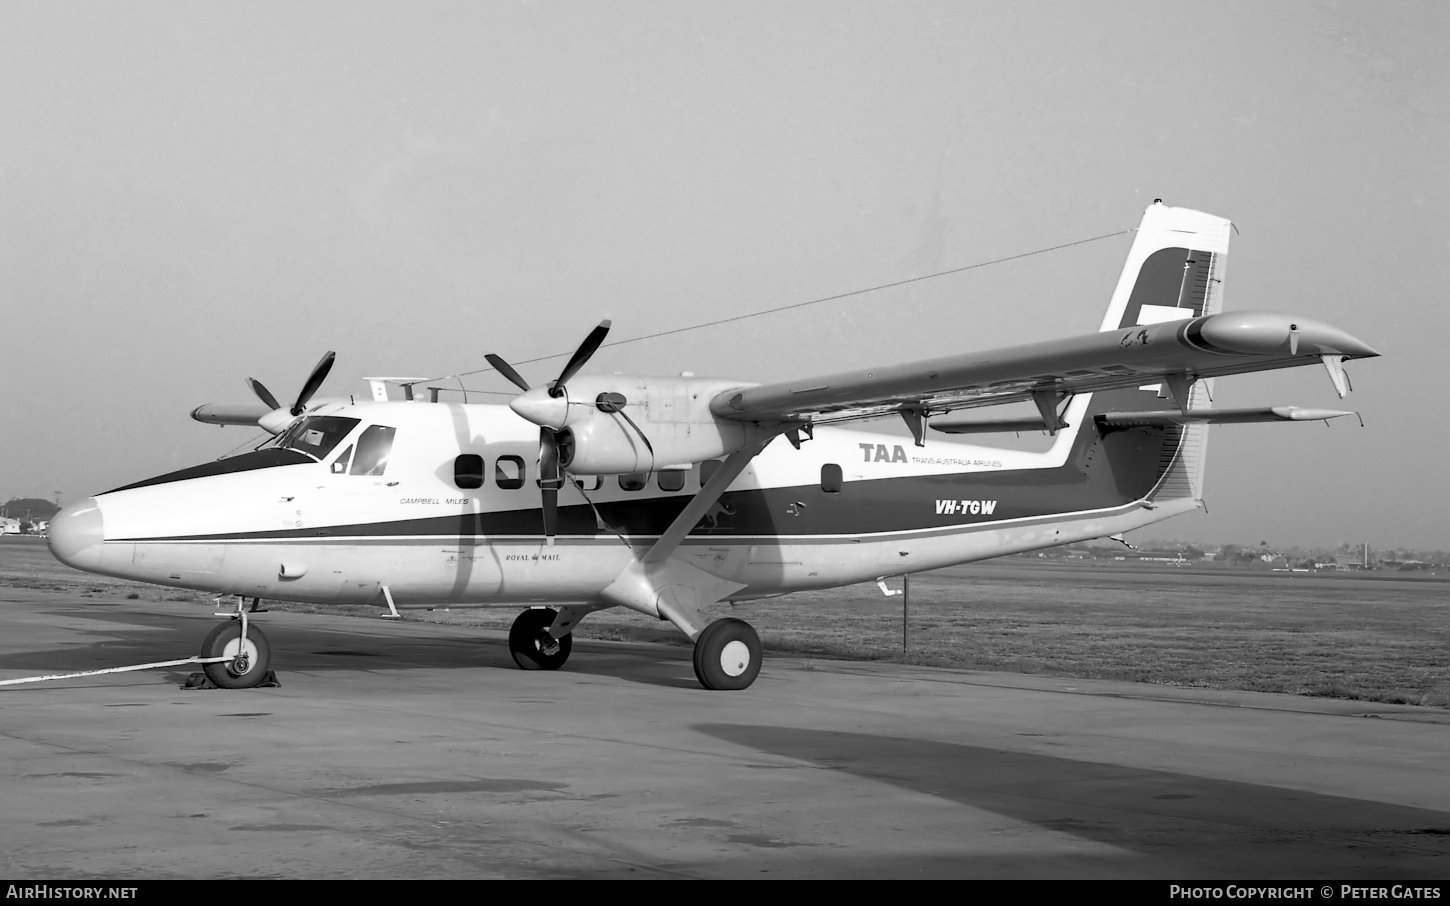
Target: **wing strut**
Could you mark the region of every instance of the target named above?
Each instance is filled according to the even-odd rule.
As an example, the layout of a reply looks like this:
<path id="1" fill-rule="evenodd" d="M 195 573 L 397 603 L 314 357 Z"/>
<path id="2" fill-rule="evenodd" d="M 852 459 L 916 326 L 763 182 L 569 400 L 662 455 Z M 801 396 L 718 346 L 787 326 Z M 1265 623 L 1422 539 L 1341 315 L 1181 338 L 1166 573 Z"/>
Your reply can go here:
<path id="1" fill-rule="evenodd" d="M 775 435 L 731 454 L 719 469 L 686 506 L 655 543 L 641 556 L 631 562 L 601 594 L 605 600 L 672 622 L 693 641 L 706 627 L 698 607 L 718 601 L 745 586 L 741 583 L 718 577 L 682 560 L 671 557 L 683 540 L 751 461 L 774 439 Z"/>
<path id="2" fill-rule="evenodd" d="M 685 537 L 699 522 L 732 482 L 740 475 L 748 464 L 774 439 L 773 435 L 767 439 L 730 454 L 722 466 L 701 489 L 642 558 L 645 563 L 661 563 L 675 550 Z"/>

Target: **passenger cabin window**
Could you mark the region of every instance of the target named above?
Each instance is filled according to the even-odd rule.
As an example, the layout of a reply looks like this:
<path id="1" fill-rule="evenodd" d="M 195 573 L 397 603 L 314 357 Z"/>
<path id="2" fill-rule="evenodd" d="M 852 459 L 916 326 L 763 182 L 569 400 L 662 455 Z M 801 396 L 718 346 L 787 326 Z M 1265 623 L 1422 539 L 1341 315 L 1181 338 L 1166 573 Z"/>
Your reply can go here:
<path id="1" fill-rule="evenodd" d="M 843 473 L 840 464 L 828 463 L 821 467 L 821 489 L 827 493 L 840 493 L 843 485 Z"/>
<path id="2" fill-rule="evenodd" d="M 668 470 L 657 473 L 657 481 L 661 491 L 676 492 L 684 488 L 687 472 L 678 470 Z"/>
<path id="3" fill-rule="evenodd" d="M 648 473 L 630 473 L 626 474 L 621 474 L 618 478 L 619 485 L 622 490 L 629 491 L 639 491 L 644 489 L 647 483 Z"/>
<path id="4" fill-rule="evenodd" d="M 278 440 L 277 445 L 282 448 L 294 450 L 313 456 L 319 461 L 326 457 L 359 423 L 359 419 L 330 416 L 309 416 L 296 421 Z"/>
<path id="5" fill-rule="evenodd" d="M 592 475 L 581 478 L 571 476 L 571 479 L 577 487 L 586 492 L 599 490 L 603 484 L 602 476 L 596 475 Z"/>
<path id="6" fill-rule="evenodd" d="M 475 454 L 462 454 L 455 458 L 454 467 L 454 480 L 457 487 L 461 489 L 478 489 L 484 484 L 484 461 L 482 456 Z"/>
<path id="7" fill-rule="evenodd" d="M 377 476 L 383 475 L 387 466 L 396 431 L 393 427 L 381 425 L 369 425 L 361 434 L 356 445 L 357 451 L 353 459 L 350 471 L 350 475 Z"/>
<path id="8" fill-rule="evenodd" d="M 495 465 L 495 483 L 501 489 L 511 490 L 522 488 L 524 484 L 524 461 L 521 457 L 514 455 L 504 455 L 497 458 Z"/>
<path id="9" fill-rule="evenodd" d="M 336 474 L 346 474 L 347 472 L 354 448 L 350 445 L 331 465 L 331 473 Z"/>

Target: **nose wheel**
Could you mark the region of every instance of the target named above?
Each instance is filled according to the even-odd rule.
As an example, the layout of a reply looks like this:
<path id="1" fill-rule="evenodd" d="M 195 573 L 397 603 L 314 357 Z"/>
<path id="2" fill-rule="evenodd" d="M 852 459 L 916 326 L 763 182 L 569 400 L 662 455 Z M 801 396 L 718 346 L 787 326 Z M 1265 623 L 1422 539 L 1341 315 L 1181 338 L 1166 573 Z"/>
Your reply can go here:
<path id="1" fill-rule="evenodd" d="M 527 670 L 555 670 L 562 666 L 568 658 L 572 647 L 572 634 L 566 634 L 555 640 L 548 631 L 558 615 L 555 610 L 547 608 L 532 608 L 521 613 L 510 628 L 509 639 L 510 652 L 518 667 Z"/>
<path id="2" fill-rule="evenodd" d="M 246 628 L 244 637 L 241 621 L 229 620 L 214 628 L 204 640 L 201 650 L 201 658 L 225 658 L 217 662 L 204 664 L 203 669 L 209 679 L 218 687 L 230 689 L 252 688 L 260 684 L 269 672 L 270 658 L 270 647 L 264 634 L 253 625 Z"/>
<path id="3" fill-rule="evenodd" d="M 752 685 L 759 673 L 762 657 L 762 651 L 758 635 L 750 624 L 738 619 L 728 618 L 715 621 L 703 630 L 696 640 L 693 660 L 696 677 L 705 688 L 715 690 L 742 690 Z"/>

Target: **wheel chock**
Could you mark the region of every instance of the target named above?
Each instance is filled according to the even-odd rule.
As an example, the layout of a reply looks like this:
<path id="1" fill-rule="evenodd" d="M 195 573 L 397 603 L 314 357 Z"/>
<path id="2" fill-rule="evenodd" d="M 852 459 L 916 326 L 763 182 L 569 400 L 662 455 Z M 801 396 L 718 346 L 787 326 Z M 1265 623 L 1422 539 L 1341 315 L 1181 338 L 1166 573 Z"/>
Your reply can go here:
<path id="1" fill-rule="evenodd" d="M 221 689 L 204 672 L 197 672 L 189 674 L 186 681 L 180 688 L 184 690 L 211 689 Z M 268 670 L 257 685 L 251 688 L 280 688 L 281 684 L 274 670 Z"/>

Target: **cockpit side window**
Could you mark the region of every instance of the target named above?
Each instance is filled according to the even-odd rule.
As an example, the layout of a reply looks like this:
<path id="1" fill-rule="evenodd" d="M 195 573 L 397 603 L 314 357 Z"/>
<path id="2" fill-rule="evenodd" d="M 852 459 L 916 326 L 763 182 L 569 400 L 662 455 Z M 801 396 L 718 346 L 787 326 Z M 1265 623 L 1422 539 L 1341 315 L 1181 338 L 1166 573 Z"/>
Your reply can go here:
<path id="1" fill-rule="evenodd" d="M 350 475 L 383 475 L 387 466 L 396 431 L 394 427 L 374 424 L 367 427 L 359 437 L 356 446 L 357 451 L 354 457 L 350 471 Z"/>
<path id="2" fill-rule="evenodd" d="M 297 421 L 277 440 L 277 447 L 301 452 L 320 460 L 326 457 L 344 437 L 348 435 L 359 423 L 358 419 L 333 416 L 308 416 Z"/>
<path id="3" fill-rule="evenodd" d="M 350 460 L 352 456 L 354 447 L 350 445 L 345 451 L 336 458 L 330 467 L 333 474 L 346 474 Z"/>

